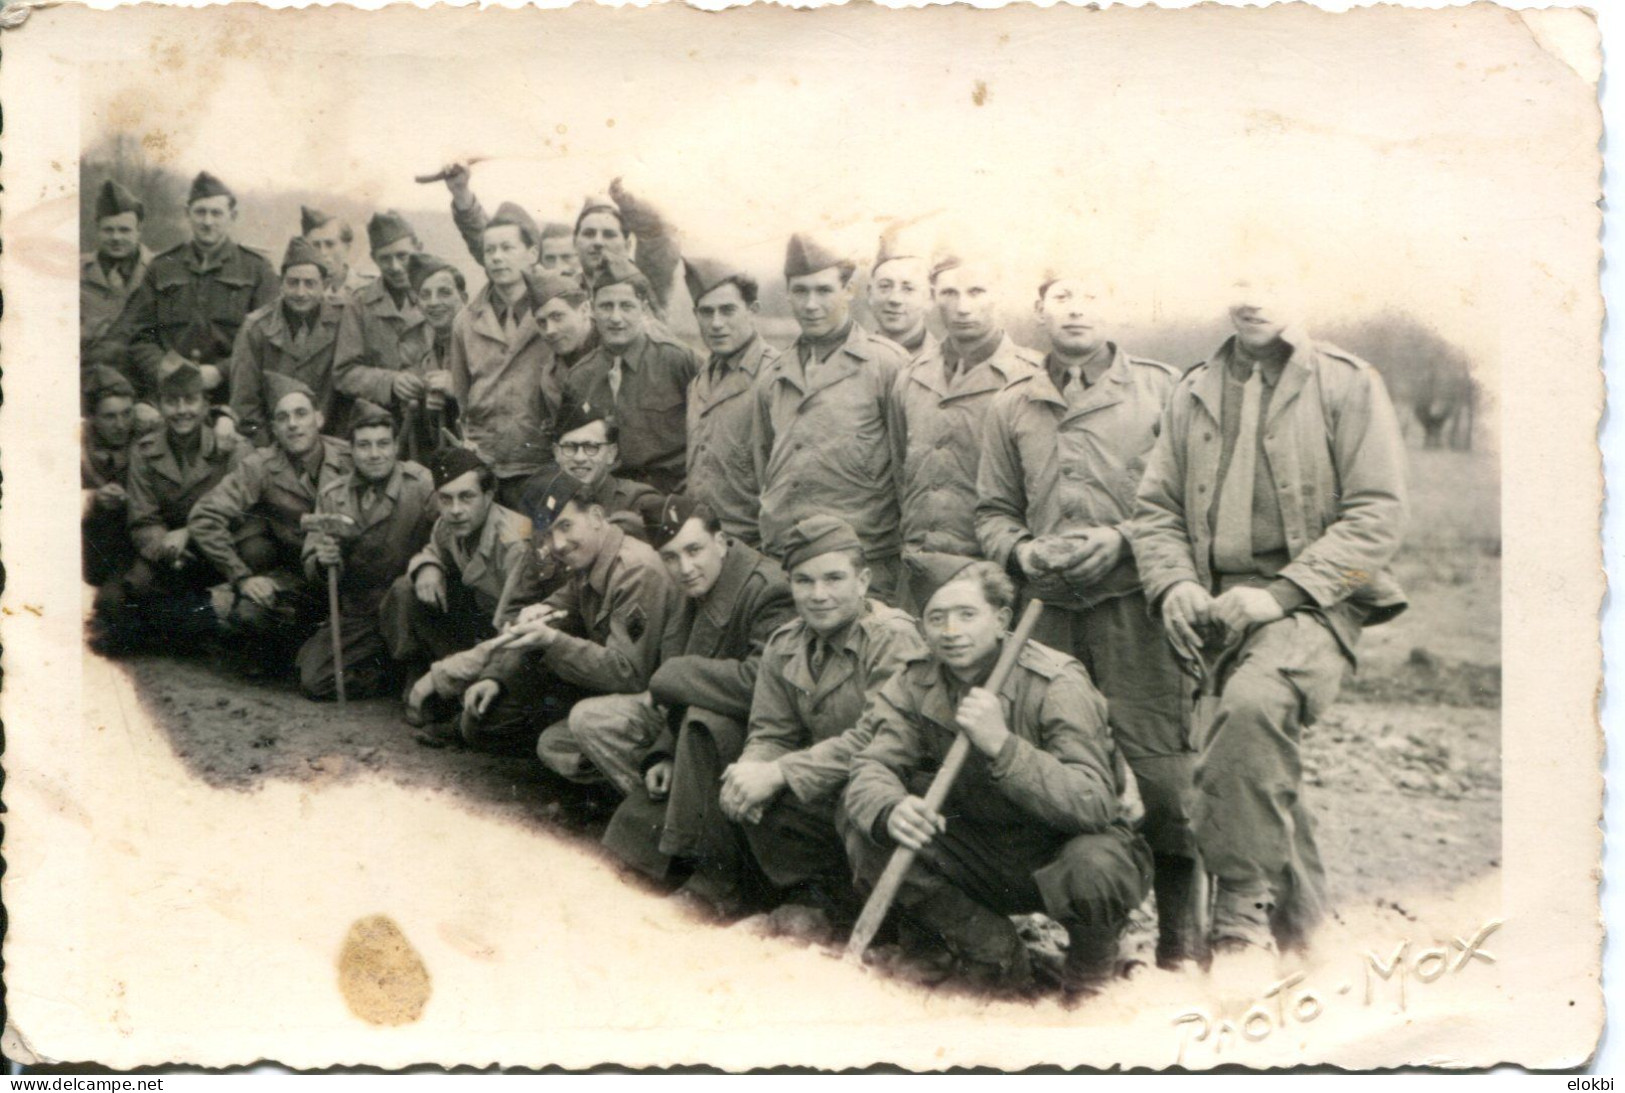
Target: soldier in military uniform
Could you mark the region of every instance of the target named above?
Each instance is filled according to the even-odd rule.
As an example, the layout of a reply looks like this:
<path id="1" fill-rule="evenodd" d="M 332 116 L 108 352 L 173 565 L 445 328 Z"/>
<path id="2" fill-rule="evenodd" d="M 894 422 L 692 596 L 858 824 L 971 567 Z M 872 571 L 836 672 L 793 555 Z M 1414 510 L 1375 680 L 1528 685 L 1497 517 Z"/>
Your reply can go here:
<path id="1" fill-rule="evenodd" d="M 654 299 L 648 280 L 638 268 L 624 258 L 613 255 L 603 261 L 592 286 L 594 316 L 600 346 L 572 369 L 564 383 L 565 401 L 609 406 L 621 427 L 621 476 L 647 484 L 661 492 L 681 492 L 686 474 L 687 442 L 687 390 L 698 369 L 694 353 L 665 334 L 648 330 L 649 309 Z"/>
<path id="2" fill-rule="evenodd" d="M 543 402 L 550 420 L 557 418 L 565 405 L 564 384 L 571 372 L 597 349 L 599 344 L 589 293 L 577 274 L 533 270 L 526 273 L 530 304 L 535 321 L 550 354 L 541 369 L 541 386 Z"/>
<path id="3" fill-rule="evenodd" d="M 569 725 L 581 749 L 616 780 L 627 797 L 604 836 L 606 846 L 649 874 L 664 876 L 673 857 L 685 860 L 692 868 L 680 897 L 703 913 L 731 918 L 747 905 L 754 868 L 741 831 L 722 814 L 718 800 L 723 769 L 740 756 L 762 652 L 770 636 L 795 615 L 786 577 L 779 565 L 728 534 L 710 507 L 679 494 L 665 498 L 653 527 L 653 545 L 685 600 L 661 642 L 660 662 L 644 695 L 588 698 L 572 709 Z"/>
<path id="4" fill-rule="evenodd" d="M 306 579 L 316 586 L 325 582 L 324 570 L 337 567 L 341 648 L 348 697 L 369 697 L 389 692 L 396 673 L 381 632 L 378 609 L 388 589 L 427 542 L 438 512 L 432 475 L 418 463 L 398 460 L 395 418 L 383 408 L 361 400 L 354 409 L 349 438 L 354 471 L 329 483 L 318 496 L 316 511 L 319 516 L 347 518 L 345 533 L 336 535 L 315 526 L 306 534 L 302 551 Z M 330 624 L 311 634 L 296 656 L 301 690 L 309 699 L 329 699 L 337 693 Z"/>
<path id="5" fill-rule="evenodd" d="M 399 349 L 406 367 L 424 380 L 423 396 L 396 405 L 402 456 L 421 463 L 442 446 L 446 432 L 458 436 L 457 406 L 450 364 L 450 350 L 453 324 L 469 300 L 464 273 L 438 257 L 419 252 L 410 255 L 408 272 L 411 291 L 426 322 L 408 331 Z"/>
<path id="6" fill-rule="evenodd" d="M 269 372 L 265 380 L 270 391 L 272 446 L 255 450 L 196 503 L 187 522 L 193 546 L 228 582 L 217 604 L 226 632 L 269 642 L 278 654 L 283 643 L 296 647 L 318 623 L 325 597 L 306 579 L 301 555 L 305 534 L 300 518 L 313 512 L 320 494 L 353 470 L 347 442 L 322 435 L 323 419 L 312 390 L 296 378 Z M 245 667 L 264 667 L 264 661 L 248 660 L 251 651 L 238 646 L 231 651 L 243 658 Z"/>
<path id="7" fill-rule="evenodd" d="M 127 474 L 132 447 L 135 406 L 133 387 L 122 374 L 104 364 L 91 369 L 86 377 L 84 404 L 85 417 L 81 426 L 82 550 L 82 571 L 85 582 L 96 587 L 115 580 L 132 564 L 136 555 L 127 528 Z"/>
<path id="8" fill-rule="evenodd" d="M 140 394 L 150 394 L 156 386 L 158 362 L 170 350 L 197 364 L 212 403 L 227 401 L 226 368 L 239 330 L 248 314 L 271 303 L 277 292 L 277 274 L 266 257 L 233 241 L 231 233 L 238 214 L 236 198 L 223 182 L 208 172 L 200 172 L 191 184 L 186 207 L 191 239 L 156 256 L 109 332 L 109 340 L 128 353 L 128 374 Z"/>
<path id="9" fill-rule="evenodd" d="M 336 390 L 333 375 L 333 356 L 341 310 L 327 299 L 324 283 L 325 268 L 316 249 L 301 235 L 289 241 L 281 266 L 280 292 L 276 301 L 248 315 L 240 329 L 231 358 L 229 406 L 239 433 L 261 446 L 270 445 L 268 374 L 277 373 L 297 378 L 314 392 L 317 409 L 333 433 L 345 433 L 351 400 Z"/>
<path id="10" fill-rule="evenodd" d="M 759 515 L 760 501 L 749 440 L 754 411 L 753 387 L 761 370 L 780 356 L 757 331 L 759 287 L 755 279 L 733 267 L 712 261 L 689 259 L 684 272 L 701 335 L 710 354 L 691 384 L 687 399 L 687 494 L 708 506 L 731 538 L 755 547 L 760 545 Z"/>
<path id="11" fill-rule="evenodd" d="M 753 455 L 761 496 L 760 520 L 763 549 L 772 556 L 783 555 L 791 529 L 803 518 L 818 513 L 839 513 L 849 520 L 863 543 L 876 597 L 894 603 L 899 584 L 901 542 L 894 448 L 889 432 L 891 394 L 906 361 L 898 348 L 865 332 L 852 318 L 854 263 L 801 234 L 790 237 L 784 271 L 800 337 L 788 351 L 762 369 L 754 391 Z"/>
<path id="12" fill-rule="evenodd" d="M 97 604 L 98 647 L 107 652 L 123 651 L 152 641 L 177 642 L 213 635 L 217 626 L 207 590 L 219 577 L 191 541 L 187 517 L 196 502 L 215 487 L 247 454 L 249 447 L 234 438 L 222 443 L 205 424 L 207 403 L 198 366 L 170 353 L 159 365 L 156 395 L 163 428 L 136 442 L 129 464 L 126 485 L 129 534 L 139 558 L 118 581 L 103 586 Z"/>
<path id="13" fill-rule="evenodd" d="M 975 510 L 977 530 L 984 552 L 1049 606 L 1034 635 L 1082 662 L 1109 703 L 1112 730 L 1138 781 L 1147 813 L 1144 833 L 1156 857 L 1156 898 L 1159 914 L 1158 960 L 1169 967 L 1192 955 L 1192 838 L 1189 822 L 1192 757 L 1187 734 L 1190 689 L 1171 648 L 1148 610 L 1126 534 L 1135 507 L 1135 488 L 1158 429 L 1157 422 L 1179 373 L 1165 364 L 1130 355 L 1109 339 L 1106 292 L 1088 280 L 1058 276 L 1041 285 L 1036 312 L 1052 346 L 1041 367 L 995 396 L 986 419 Z"/>
<path id="14" fill-rule="evenodd" d="M 350 263 L 350 252 L 355 238 L 351 223 L 309 206 L 301 206 L 301 235 L 317 252 L 323 265 L 325 298 L 336 307 L 342 307 L 355 293 L 375 280 L 377 276 L 357 269 Z"/>
<path id="15" fill-rule="evenodd" d="M 367 224 L 370 253 L 381 274 L 376 280 L 354 291 L 342 309 L 334 350 L 333 376 L 336 389 L 345 396 L 364 399 L 390 408 L 400 415 L 407 404 L 423 399 L 427 385 L 406 345 L 423 345 L 422 327 L 425 323 L 410 286 L 410 259 L 423 249 L 410 223 L 393 209 L 374 214 Z"/>
<path id="16" fill-rule="evenodd" d="M 1402 540 L 1406 516 L 1403 442 L 1378 370 L 1359 358 L 1310 337 L 1297 323 L 1297 309 L 1279 285 L 1238 283 L 1229 315 L 1236 334 L 1177 383 L 1160 422 L 1160 433 L 1148 455 L 1130 532 L 1147 600 L 1160 611 L 1171 644 L 1217 677 L 1217 707 L 1196 759 L 1193 825 L 1204 867 L 1217 878 L 1211 933 L 1216 962 L 1240 962 L 1248 972 L 1269 973 L 1277 944 L 1299 945 L 1324 911 L 1324 875 L 1301 788 L 1300 735 L 1333 703 L 1364 627 L 1386 621 L 1405 609 L 1405 596 L 1386 570 Z"/>
<path id="17" fill-rule="evenodd" d="M 920 555 L 937 553 L 969 558 L 982 556 L 974 519 L 983 422 L 994 396 L 1013 381 L 1036 372 L 1041 356 L 1014 343 L 999 325 L 997 314 L 1001 301 L 997 276 L 988 263 L 942 253 L 933 260 L 930 276 L 932 299 L 948 338 L 920 356 L 901 374 L 891 400 L 889 430 L 901 474 L 900 501 L 903 549 L 909 584 L 905 604 L 914 610 L 922 605 L 931 585 L 918 563 Z"/>
<path id="18" fill-rule="evenodd" d="M 80 256 L 80 365 L 82 372 L 99 363 L 122 369 L 127 365 L 116 347 L 108 348 L 103 340 L 120 314 L 130 294 L 144 278 L 153 256 L 141 241 L 145 204 L 118 181 L 108 178 L 98 190 L 95 203 L 96 250 Z"/>
<path id="19" fill-rule="evenodd" d="M 911 616 L 868 598 L 869 576 L 861 540 L 849 523 L 824 514 L 799 521 L 785 537 L 784 561 L 798 618 L 773 634 L 764 650 L 752 697 L 748 735 L 739 759 L 725 770 L 718 802 L 726 817 L 743 825 L 753 856 L 768 880 L 786 894 L 788 901 L 823 912 L 833 923 L 850 923 L 858 909 L 844 846 L 835 826 L 840 794 L 848 775 L 852 756 L 869 741 L 858 719 L 868 698 L 924 646 Z"/>
<path id="20" fill-rule="evenodd" d="M 582 500 L 600 506 L 612 521 L 633 537 L 648 541 L 648 525 L 658 521 L 662 495 L 646 484 L 618 477 L 612 473 L 619 459 L 620 425 L 602 406 L 589 403 L 568 405 L 555 423 L 559 436 L 554 445 L 554 455 L 558 466 L 579 483 L 578 495 Z M 540 473 L 544 477 L 553 473 L 551 469 Z"/>
<path id="21" fill-rule="evenodd" d="M 897 232 L 882 233 L 877 255 L 867 286 L 867 303 L 874 320 L 877 334 L 899 347 L 913 364 L 934 352 L 940 343 L 927 324 L 932 302 L 929 251 L 901 240 Z"/>
<path id="22" fill-rule="evenodd" d="M 604 775 L 580 749 L 566 719 L 575 702 L 592 695 L 635 695 L 647 689 L 669 618 L 678 610 L 679 595 L 653 550 L 609 521 L 602 507 L 581 497 L 580 484 L 563 471 L 549 480 L 533 479 L 524 490 L 539 552 L 544 550 L 569 573 L 564 585 L 542 602 L 521 611 L 506 640 L 466 694 L 460 733 L 469 746 L 508 753 L 534 750 L 546 767 L 571 781 L 601 783 Z"/>
<path id="23" fill-rule="evenodd" d="M 858 730 L 869 742 L 854 758 L 843 801 L 842 827 L 859 887 L 873 887 L 896 847 L 909 847 L 919 855 L 896 898 L 904 946 L 946 950 L 960 974 L 976 984 L 1022 991 L 1034 985 L 1027 951 L 1008 916 L 1042 911 L 1066 927 L 1070 938 L 1061 983 L 1068 993 L 1097 993 L 1115 971 L 1119 935 L 1150 885 L 1151 856 L 1123 805 L 1124 792 L 1103 700 L 1079 662 L 1033 641 L 1024 646 L 999 694 L 985 689 L 1011 620 L 1015 589 L 995 563 L 937 556 L 931 569 L 942 585 L 925 603 L 921 624 L 929 651 L 919 650 L 881 687 L 867 706 Z M 968 758 L 939 810 L 923 800 L 951 746 L 962 733 L 970 743 Z"/>

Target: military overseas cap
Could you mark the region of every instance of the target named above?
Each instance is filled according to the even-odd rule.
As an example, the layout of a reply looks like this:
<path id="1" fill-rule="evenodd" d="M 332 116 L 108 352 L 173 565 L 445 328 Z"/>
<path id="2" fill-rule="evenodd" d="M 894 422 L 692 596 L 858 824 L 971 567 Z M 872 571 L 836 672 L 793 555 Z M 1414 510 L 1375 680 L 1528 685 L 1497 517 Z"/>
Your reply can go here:
<path id="1" fill-rule="evenodd" d="M 532 216 L 521 207 L 510 201 L 504 201 L 486 224 L 485 230 L 506 225 L 518 227 L 527 245 L 536 245 L 540 239 L 540 232 Z"/>
<path id="2" fill-rule="evenodd" d="M 301 221 L 301 234 L 307 234 L 325 225 L 335 219 L 332 215 L 309 206 L 301 205 L 300 213 Z"/>
<path id="3" fill-rule="evenodd" d="M 302 235 L 297 235 L 289 240 L 280 269 L 281 273 L 286 274 L 290 268 L 301 265 L 313 265 L 321 269 L 326 269 L 315 246 Z"/>
<path id="4" fill-rule="evenodd" d="M 179 397 L 202 394 L 204 388 L 201 370 L 196 363 L 172 351 L 167 351 L 159 361 L 157 369 L 157 392 L 159 396 Z"/>
<path id="5" fill-rule="evenodd" d="M 571 238 L 574 233 L 570 224 L 551 220 L 545 222 L 541 228 L 540 240 L 546 240 L 552 238 Z"/>
<path id="6" fill-rule="evenodd" d="M 835 551 L 862 550 L 862 544 L 852 526 L 840 518 L 821 514 L 804 518 L 792 527 L 786 537 L 783 565 L 787 573 L 809 560 Z"/>
<path id="7" fill-rule="evenodd" d="M 429 467 L 436 490 L 443 487 L 450 482 L 472 471 L 476 470 L 485 465 L 476 452 L 471 449 L 457 446 L 441 448 L 430 460 Z"/>
<path id="8" fill-rule="evenodd" d="M 797 232 L 790 237 L 787 247 L 784 274 L 787 279 L 812 274 L 833 267 L 850 268 L 853 264 L 849 257 L 836 251 L 826 244 L 807 233 Z"/>
<path id="9" fill-rule="evenodd" d="M 350 428 L 352 433 L 362 428 L 383 425 L 394 427 L 394 419 L 391 413 L 383 407 L 363 398 L 356 398 L 353 405 Z"/>
<path id="10" fill-rule="evenodd" d="M 187 199 L 187 206 L 197 201 L 215 197 L 224 196 L 235 200 L 235 195 L 219 178 L 206 171 L 200 171 L 192 182 Z"/>
<path id="11" fill-rule="evenodd" d="M 97 365 L 92 368 L 86 380 L 83 392 L 85 413 L 92 414 L 103 399 L 114 397 L 134 398 L 135 393 L 132 383 L 121 373 L 108 365 Z"/>
<path id="12" fill-rule="evenodd" d="M 747 275 L 741 270 L 729 264 L 716 260 L 701 258 L 690 258 L 685 256 L 683 260 L 685 267 L 685 283 L 692 301 L 697 304 L 703 296 L 724 284 Z"/>
<path id="13" fill-rule="evenodd" d="M 445 260 L 433 255 L 422 252 L 414 252 L 408 258 L 408 282 L 413 293 L 419 292 L 426 281 L 437 272 L 450 271 L 454 276 L 454 280 L 460 289 L 465 289 L 465 282 L 460 270 Z"/>
<path id="14" fill-rule="evenodd" d="M 640 296 L 647 298 L 652 291 L 648 279 L 631 260 L 618 253 L 612 253 L 607 256 L 594 278 L 592 285 L 593 292 L 615 285 L 624 284 L 633 286 Z"/>
<path id="15" fill-rule="evenodd" d="M 650 544 L 658 551 L 678 535 L 700 506 L 695 500 L 683 494 L 672 494 L 663 498 L 659 509 L 651 511 L 648 525 Z"/>
<path id="16" fill-rule="evenodd" d="M 561 438 L 599 421 L 607 421 L 611 415 L 612 407 L 588 400 L 580 402 L 571 402 L 562 409 L 555 422 L 555 432 L 557 437 Z"/>
<path id="17" fill-rule="evenodd" d="M 942 273 L 952 269 L 958 268 L 964 264 L 962 257 L 956 252 L 950 249 L 939 249 L 932 254 L 930 264 L 930 277 L 933 282 Z"/>
<path id="18" fill-rule="evenodd" d="M 979 559 L 934 551 L 904 550 L 903 561 L 911 575 L 929 589 L 925 597 L 925 602 Z"/>
<path id="19" fill-rule="evenodd" d="M 368 220 L 367 231 L 370 251 L 376 252 L 404 238 L 409 238 L 415 235 L 412 226 L 398 211 L 392 209 L 376 213 Z"/>
<path id="20" fill-rule="evenodd" d="M 297 394 L 303 394 L 308 398 L 313 408 L 317 406 L 315 393 L 309 385 L 296 377 L 281 373 L 268 371 L 263 374 L 263 379 L 267 405 L 273 412 L 288 397 Z"/>
<path id="21" fill-rule="evenodd" d="M 560 470 L 550 474 L 545 472 L 534 475 L 526 481 L 521 494 L 521 504 L 525 514 L 531 519 L 533 533 L 546 531 L 567 503 L 580 495 L 584 489 L 583 483 L 567 472 Z"/>
<path id="22" fill-rule="evenodd" d="M 881 233 L 876 256 L 872 269 L 877 270 L 887 262 L 900 259 L 921 259 L 925 257 L 924 248 L 915 244 L 898 226 L 894 225 Z"/>
<path id="23" fill-rule="evenodd" d="M 134 408 L 132 418 L 132 438 L 137 438 L 159 430 L 163 427 L 163 418 L 159 411 L 148 403 L 137 403 Z"/>
<path id="24" fill-rule="evenodd" d="M 621 208 L 606 194 L 590 194 L 584 200 L 583 205 L 575 221 L 575 230 L 579 231 L 582 221 L 588 216 L 596 212 L 606 212 L 615 216 L 619 222 L 622 218 Z"/>
<path id="25" fill-rule="evenodd" d="M 133 212 L 139 221 L 144 218 L 144 203 L 131 191 L 115 180 L 107 179 L 98 191 L 95 206 L 95 216 L 98 221 L 107 217 Z"/>
<path id="26" fill-rule="evenodd" d="M 579 275 L 564 275 L 553 271 L 531 267 L 524 271 L 529 306 L 537 312 L 555 298 L 563 297 L 570 303 L 578 305 L 587 299 L 587 290 Z"/>

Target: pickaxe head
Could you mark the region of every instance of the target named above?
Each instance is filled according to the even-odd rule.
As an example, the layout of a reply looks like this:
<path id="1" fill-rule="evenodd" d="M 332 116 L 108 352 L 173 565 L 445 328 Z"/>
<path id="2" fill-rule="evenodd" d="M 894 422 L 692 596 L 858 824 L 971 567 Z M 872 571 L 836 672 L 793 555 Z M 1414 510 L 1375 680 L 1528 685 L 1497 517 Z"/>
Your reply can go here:
<path id="1" fill-rule="evenodd" d="M 308 513 L 300 518 L 301 529 L 307 532 L 314 530 L 322 532 L 335 539 L 343 539 L 353 536 L 357 533 L 357 527 L 353 518 L 341 513 Z"/>

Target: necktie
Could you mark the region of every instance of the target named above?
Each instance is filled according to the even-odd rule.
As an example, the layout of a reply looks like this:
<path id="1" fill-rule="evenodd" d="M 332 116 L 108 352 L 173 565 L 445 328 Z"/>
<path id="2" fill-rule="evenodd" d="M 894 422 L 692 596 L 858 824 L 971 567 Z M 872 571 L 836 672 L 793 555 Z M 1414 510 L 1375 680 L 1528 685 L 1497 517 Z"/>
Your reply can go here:
<path id="1" fill-rule="evenodd" d="M 1261 371 L 1255 363 L 1244 386 L 1239 425 L 1234 449 L 1219 496 L 1214 543 L 1215 566 L 1221 573 L 1250 573 L 1254 564 L 1252 544 L 1252 514 L 1262 388 L 1263 384 Z"/>
<path id="2" fill-rule="evenodd" d="M 815 639 L 810 660 L 811 671 L 815 682 L 821 677 L 823 667 L 827 659 L 828 648 L 821 639 Z"/>
<path id="3" fill-rule="evenodd" d="M 293 349 L 296 354 L 303 354 L 308 341 L 308 334 L 309 328 L 307 324 L 301 322 L 296 325 L 296 331 L 293 340 Z"/>
<path id="4" fill-rule="evenodd" d="M 618 399 L 623 377 L 623 358 L 616 356 L 608 373 L 608 381 L 612 394 L 612 400 L 618 403 Z"/>
<path id="5" fill-rule="evenodd" d="M 116 291 L 121 291 L 125 284 L 125 277 L 118 266 L 113 266 L 106 271 L 106 279 L 110 287 Z"/>
<path id="6" fill-rule="evenodd" d="M 1069 405 L 1074 405 L 1086 389 L 1086 385 L 1083 379 L 1082 365 L 1073 364 L 1068 367 L 1066 373 L 1066 380 L 1061 393 Z"/>

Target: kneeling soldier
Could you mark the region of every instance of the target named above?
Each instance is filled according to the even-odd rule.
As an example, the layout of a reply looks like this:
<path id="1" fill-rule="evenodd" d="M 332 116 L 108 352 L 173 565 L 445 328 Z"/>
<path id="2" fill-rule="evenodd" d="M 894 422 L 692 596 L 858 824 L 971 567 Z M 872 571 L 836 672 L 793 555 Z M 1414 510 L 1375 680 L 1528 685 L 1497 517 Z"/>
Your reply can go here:
<path id="1" fill-rule="evenodd" d="M 1062 987 L 1076 993 L 1096 991 L 1114 970 L 1119 934 L 1150 886 L 1152 857 L 1121 802 L 1127 789 L 1126 767 L 1117 763 L 1102 697 L 1077 661 L 1040 644 L 1028 643 L 999 696 L 982 687 L 996 662 L 1011 618 L 1014 585 L 995 563 L 948 560 L 937 575 L 947 579 L 924 606 L 923 627 L 930 654 L 919 653 L 880 690 L 863 717 L 872 739 L 854 759 L 844 802 L 846 843 L 860 886 L 873 886 L 896 845 L 908 846 L 920 855 L 897 898 L 904 939 L 946 947 L 964 974 L 984 985 L 1023 989 L 1033 979 L 1026 950 L 1008 916 L 1041 910 L 1067 927 L 1070 939 Z M 922 798 L 958 734 L 964 732 L 972 746 L 940 813 L 929 809 Z"/>
<path id="2" fill-rule="evenodd" d="M 318 499 L 314 524 L 306 536 L 303 550 L 304 574 L 314 585 L 323 582 L 323 568 L 339 567 L 339 612 L 344 676 L 348 697 L 373 697 L 389 690 L 393 668 L 379 625 L 379 607 L 391 585 L 428 541 L 437 513 L 433 481 L 429 472 L 416 463 L 398 460 L 395 421 L 386 409 L 364 400 L 357 400 L 349 431 L 354 472 L 329 483 Z M 296 656 L 302 692 L 311 699 L 330 699 L 337 693 L 330 628 L 325 626 L 309 637 Z M 344 526 L 342 534 L 323 526 L 330 522 Z"/>
<path id="3" fill-rule="evenodd" d="M 739 760 L 724 771 L 720 806 L 727 817 L 743 824 L 753 855 L 770 882 L 786 891 L 790 902 L 812 906 L 837 923 L 850 923 L 857 909 L 846 854 L 835 825 L 840 791 L 847 780 L 851 758 L 868 740 L 856 734 L 867 697 L 924 648 L 912 617 L 868 597 L 870 575 L 861 541 L 851 525 L 831 516 L 809 516 L 787 531 L 784 563 L 799 618 L 774 633 L 765 649 L 753 694 L 748 737 Z"/>

